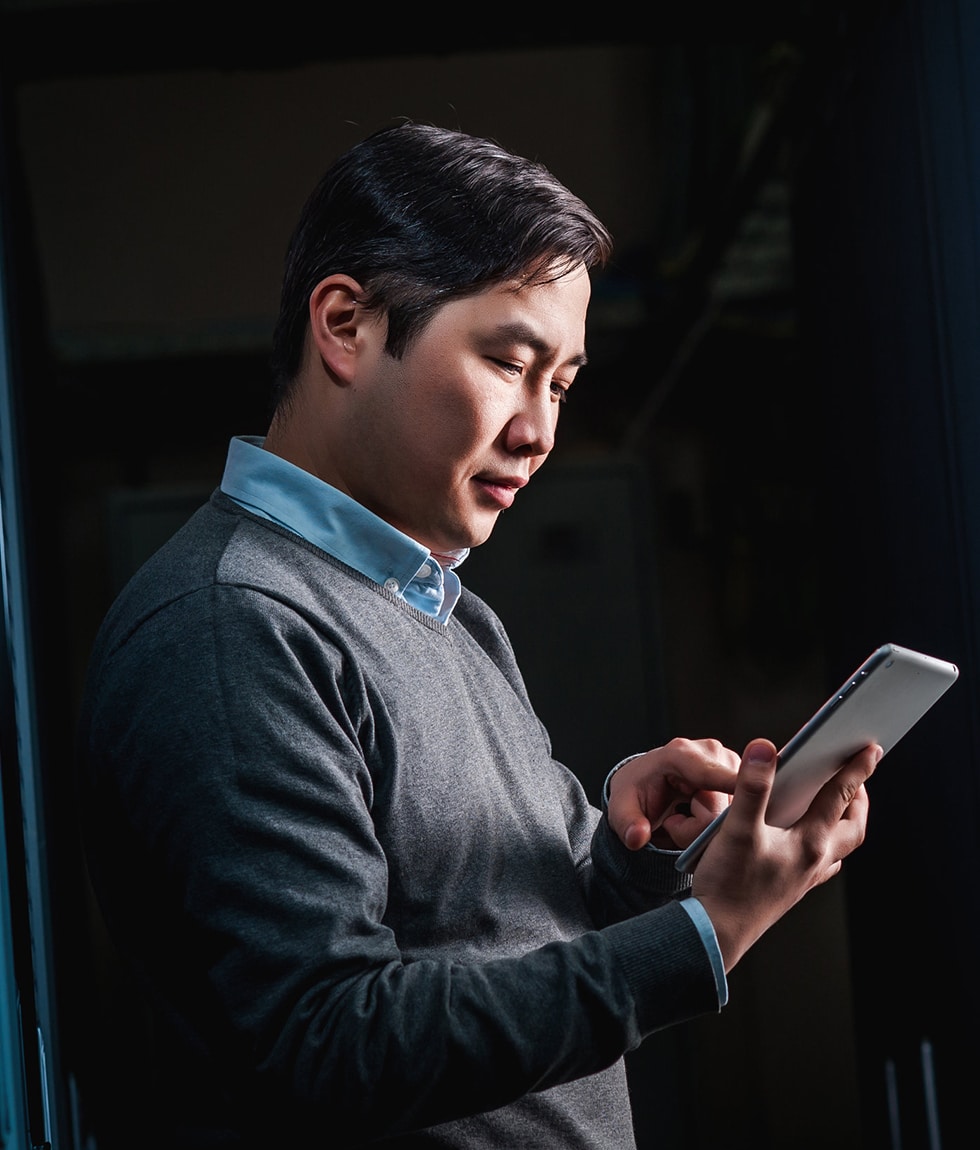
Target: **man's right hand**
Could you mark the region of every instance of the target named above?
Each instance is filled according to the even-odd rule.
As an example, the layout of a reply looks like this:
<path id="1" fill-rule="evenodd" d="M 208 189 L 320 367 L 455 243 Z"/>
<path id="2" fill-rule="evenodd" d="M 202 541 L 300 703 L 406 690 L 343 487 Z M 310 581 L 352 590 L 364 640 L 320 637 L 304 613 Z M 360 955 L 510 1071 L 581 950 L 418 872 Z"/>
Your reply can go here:
<path id="1" fill-rule="evenodd" d="M 607 810 L 610 826 L 629 849 L 638 850 L 651 843 L 661 849 L 676 850 L 688 846 L 727 805 L 736 780 L 739 763 L 739 754 L 715 740 L 675 738 L 663 746 L 652 749 L 628 761 L 612 776 Z"/>

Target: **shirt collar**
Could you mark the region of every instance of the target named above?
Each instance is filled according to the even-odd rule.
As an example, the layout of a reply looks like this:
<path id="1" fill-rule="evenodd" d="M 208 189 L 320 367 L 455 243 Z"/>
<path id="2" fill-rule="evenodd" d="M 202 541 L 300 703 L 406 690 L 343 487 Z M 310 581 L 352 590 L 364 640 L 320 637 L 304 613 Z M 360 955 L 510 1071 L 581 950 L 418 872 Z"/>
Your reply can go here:
<path id="1" fill-rule="evenodd" d="M 231 439 L 220 487 L 225 494 L 248 509 L 291 530 L 375 582 L 402 596 L 418 609 L 446 623 L 461 593 L 460 583 L 453 569 L 467 558 L 468 548 L 437 556 L 339 490 L 275 454 L 263 450 L 263 437 L 244 436 Z"/>

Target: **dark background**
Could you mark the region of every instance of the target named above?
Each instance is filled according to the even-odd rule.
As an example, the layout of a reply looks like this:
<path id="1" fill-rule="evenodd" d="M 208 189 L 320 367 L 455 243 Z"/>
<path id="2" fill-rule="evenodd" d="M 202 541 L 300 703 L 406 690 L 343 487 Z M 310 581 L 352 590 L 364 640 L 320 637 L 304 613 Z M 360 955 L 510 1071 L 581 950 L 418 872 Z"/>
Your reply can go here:
<path id="1" fill-rule="evenodd" d="M 37 749 L 18 763 L 5 704 L 4 805 L 31 1142 L 90 1150 L 139 1145 L 149 1029 L 93 911 L 75 836 L 69 763 L 75 710 L 92 635 L 121 581 L 218 482 L 228 437 L 265 430 L 268 349 L 286 240 L 304 197 L 330 159 L 371 130 L 401 116 L 461 128 L 541 159 L 606 220 L 618 242 L 613 265 L 596 278 L 589 328 L 590 363 L 564 412 L 554 458 L 461 573 L 503 616 L 556 749 L 597 797 L 600 778 L 619 757 L 675 734 L 716 737 L 737 748 L 758 734 L 781 742 L 882 641 L 918 647 L 959 663 L 962 681 L 887 760 L 873 781 L 869 840 L 837 880 L 813 894 L 765 937 L 730 977 L 731 1003 L 722 1014 L 655 1037 L 630 1061 L 642 1149 L 969 1146 L 978 1010 L 977 566 L 980 316 L 976 291 L 980 18 L 966 0 L 738 6 L 737 21 L 694 5 L 570 24 L 487 13 L 473 22 L 365 11 L 342 17 L 286 2 L 246 10 L 215 3 L 0 3 L 0 11 L 3 244 L 13 421 L 18 454 Z M 46 1074 L 36 1069 L 35 1011 L 45 1034 Z M 41 1078 L 53 1117 L 45 1130 Z"/>

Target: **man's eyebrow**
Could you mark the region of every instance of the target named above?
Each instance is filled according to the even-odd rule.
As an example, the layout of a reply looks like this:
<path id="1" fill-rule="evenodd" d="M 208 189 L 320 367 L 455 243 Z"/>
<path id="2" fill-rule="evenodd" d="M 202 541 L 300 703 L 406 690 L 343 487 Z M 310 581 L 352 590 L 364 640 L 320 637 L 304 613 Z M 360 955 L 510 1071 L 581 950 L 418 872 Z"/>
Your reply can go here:
<path id="1" fill-rule="evenodd" d="M 551 354 L 555 350 L 529 325 L 521 321 L 511 321 L 502 323 L 493 328 L 491 334 L 493 338 L 504 338 L 522 344 L 543 355 Z M 584 350 L 567 360 L 567 366 L 582 367 L 587 364 L 588 358 Z"/>

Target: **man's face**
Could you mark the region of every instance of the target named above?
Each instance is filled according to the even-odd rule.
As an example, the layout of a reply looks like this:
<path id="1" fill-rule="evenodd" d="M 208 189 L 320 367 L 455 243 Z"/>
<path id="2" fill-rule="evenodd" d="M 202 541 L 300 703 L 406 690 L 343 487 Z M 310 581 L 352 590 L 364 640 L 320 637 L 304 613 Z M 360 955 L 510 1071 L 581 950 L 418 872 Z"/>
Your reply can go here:
<path id="1" fill-rule="evenodd" d="M 550 283 L 520 287 L 506 284 L 442 306 L 399 361 L 384 352 L 386 324 L 382 318 L 370 321 L 367 344 L 351 386 L 344 424 L 339 473 L 335 477 L 350 495 L 404 533 L 436 552 L 478 545 L 489 537 L 501 511 L 507 509 L 552 449 L 560 406 L 584 358 L 584 332 L 591 285 L 586 268 L 580 267 Z"/>

